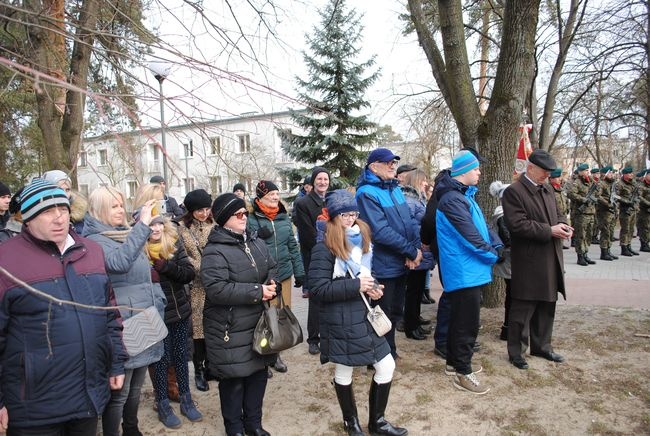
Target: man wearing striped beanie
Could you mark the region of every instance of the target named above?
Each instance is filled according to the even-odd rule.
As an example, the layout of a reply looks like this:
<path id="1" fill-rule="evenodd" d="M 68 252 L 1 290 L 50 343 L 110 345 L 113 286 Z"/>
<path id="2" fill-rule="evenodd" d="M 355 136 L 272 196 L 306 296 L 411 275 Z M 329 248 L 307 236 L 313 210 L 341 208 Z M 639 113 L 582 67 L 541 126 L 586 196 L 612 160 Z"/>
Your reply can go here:
<path id="1" fill-rule="evenodd" d="M 3 381 L 0 391 L 0 432 L 11 434 L 73 434 L 96 435 L 99 417 L 108 403 L 112 390 L 121 389 L 125 376 L 124 364 L 128 357 L 124 351 L 118 310 L 101 309 L 115 305 L 115 300 L 105 269 L 103 251 L 99 245 L 70 231 L 69 201 L 63 189 L 42 179 L 36 179 L 24 188 L 18 200 L 24 223 L 21 233 L 2 243 L 0 250 L 0 265 L 18 280 L 0 273 L 0 365 Z M 78 304 L 97 307 L 97 309 L 79 308 Z M 31 392 L 27 400 L 24 392 Z M 23 377 L 27 373 L 33 377 Z"/>

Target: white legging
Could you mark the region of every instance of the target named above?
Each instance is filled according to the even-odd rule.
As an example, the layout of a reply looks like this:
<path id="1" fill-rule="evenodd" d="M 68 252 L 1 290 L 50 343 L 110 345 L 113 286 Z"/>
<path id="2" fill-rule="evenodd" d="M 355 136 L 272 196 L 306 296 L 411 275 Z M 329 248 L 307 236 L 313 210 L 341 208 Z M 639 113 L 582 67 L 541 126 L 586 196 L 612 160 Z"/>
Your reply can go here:
<path id="1" fill-rule="evenodd" d="M 374 380 L 377 384 L 383 384 L 391 382 L 395 368 L 395 361 L 390 353 L 381 360 L 373 365 L 375 369 Z M 352 383 L 353 367 L 340 364 L 335 364 L 335 372 L 334 379 L 337 384 L 346 386 Z"/>

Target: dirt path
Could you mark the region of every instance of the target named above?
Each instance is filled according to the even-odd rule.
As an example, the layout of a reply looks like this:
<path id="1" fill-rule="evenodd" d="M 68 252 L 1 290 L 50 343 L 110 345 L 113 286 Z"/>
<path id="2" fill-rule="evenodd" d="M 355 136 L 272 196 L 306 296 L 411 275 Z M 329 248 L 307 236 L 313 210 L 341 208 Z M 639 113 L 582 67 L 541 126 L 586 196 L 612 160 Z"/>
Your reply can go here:
<path id="1" fill-rule="evenodd" d="M 482 309 L 481 351 L 473 358 L 485 368 L 478 378 L 492 389 L 485 396 L 476 396 L 456 390 L 444 372 L 444 361 L 433 355 L 433 341 L 410 341 L 398 333 L 398 349 L 402 358 L 398 362 L 387 414 L 389 420 L 409 429 L 409 435 L 504 434 L 563 435 L 604 434 L 650 434 L 650 381 L 648 377 L 650 362 L 650 338 L 634 337 L 635 333 L 650 334 L 650 311 L 582 306 L 559 306 L 556 318 L 554 348 L 567 358 L 567 363 L 558 365 L 535 357 L 528 358 L 531 370 L 521 371 L 508 364 L 505 343 L 498 340 L 502 309 Z M 343 435 L 341 416 L 332 385 L 333 365 L 321 365 L 318 358 L 307 353 L 306 344 L 282 354 L 290 370 L 285 374 L 277 374 L 269 380 L 264 407 L 264 427 L 274 435 Z M 154 394 L 148 382 L 143 391 L 140 410 L 141 428 L 145 435 L 175 434 L 194 435 L 224 435 L 216 382 L 211 382 L 211 391 L 204 393 L 193 390 L 193 394 L 205 417 L 202 423 L 191 423 L 183 418 L 184 424 L 179 430 L 168 430 L 158 420 L 152 408 Z M 367 395 L 371 374 L 365 368 L 355 370 L 354 383 L 360 418 L 364 428 L 367 420 Z M 435 306 L 423 306 L 424 317 L 433 318 Z"/>

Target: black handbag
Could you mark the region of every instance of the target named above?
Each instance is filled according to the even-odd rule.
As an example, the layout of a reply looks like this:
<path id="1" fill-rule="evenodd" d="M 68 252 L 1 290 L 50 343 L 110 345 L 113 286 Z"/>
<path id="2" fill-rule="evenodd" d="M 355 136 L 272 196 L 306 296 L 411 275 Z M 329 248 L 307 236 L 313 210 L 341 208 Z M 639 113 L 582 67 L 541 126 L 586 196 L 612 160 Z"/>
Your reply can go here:
<path id="1" fill-rule="evenodd" d="M 264 302 L 264 310 L 255 328 L 253 338 L 253 350 L 261 355 L 275 354 L 293 347 L 303 342 L 303 333 L 300 325 L 297 319 L 289 307 L 285 305 L 281 291 L 278 296 L 280 302 L 279 307 L 271 306 L 268 301 Z"/>

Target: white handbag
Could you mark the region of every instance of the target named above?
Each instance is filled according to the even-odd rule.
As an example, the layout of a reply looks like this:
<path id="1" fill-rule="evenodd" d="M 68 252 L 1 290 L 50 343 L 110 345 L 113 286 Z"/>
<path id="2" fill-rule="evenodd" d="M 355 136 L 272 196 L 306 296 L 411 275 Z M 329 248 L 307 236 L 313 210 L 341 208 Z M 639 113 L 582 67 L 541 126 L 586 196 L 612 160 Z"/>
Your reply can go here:
<path id="1" fill-rule="evenodd" d="M 362 292 L 360 292 L 362 299 L 366 305 L 368 309 L 367 319 L 375 331 L 377 335 L 381 337 L 390 331 L 392 327 L 392 323 L 380 306 L 371 307 Z"/>

